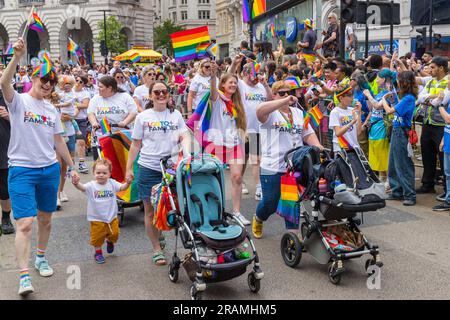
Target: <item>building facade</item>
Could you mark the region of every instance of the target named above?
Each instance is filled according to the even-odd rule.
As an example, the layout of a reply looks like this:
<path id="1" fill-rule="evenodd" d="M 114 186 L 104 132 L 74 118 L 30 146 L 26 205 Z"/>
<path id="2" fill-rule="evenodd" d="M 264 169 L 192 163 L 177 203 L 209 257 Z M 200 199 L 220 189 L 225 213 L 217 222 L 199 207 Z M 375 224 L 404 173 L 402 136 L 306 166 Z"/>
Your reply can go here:
<path id="1" fill-rule="evenodd" d="M 158 25 L 167 19 L 171 20 L 178 25 L 190 29 L 203 26 L 208 26 L 210 35 L 214 40 L 216 37 L 216 0 L 153 0 L 152 7 L 155 13 L 155 24 Z"/>
<path id="2" fill-rule="evenodd" d="M 112 10 L 106 13 L 107 17 L 113 14 L 124 26 L 122 32 L 126 35 L 128 46 L 135 45 L 153 46 L 153 20 L 154 16 L 150 0 L 99 0 L 95 1 L 91 0 L 0 0 L 0 50 L 5 50 L 9 42 L 14 42 L 22 35 L 32 5 L 35 5 L 37 12 L 42 20 L 44 27 L 44 33 L 38 33 L 30 29 L 27 35 L 28 61 L 41 50 L 45 49 L 49 51 L 52 59 L 58 58 L 64 63 L 70 61 L 67 50 L 68 36 L 83 48 L 88 61 L 100 63 L 105 60 L 100 53 L 100 44 L 95 41 L 100 31 L 99 22 L 103 20 L 103 13 L 99 10 Z"/>
<path id="3" fill-rule="evenodd" d="M 216 28 L 217 34 L 217 43 L 219 47 L 219 58 L 232 57 L 236 54 L 240 46 L 241 41 L 245 40 L 249 40 L 248 24 L 243 23 L 242 14 L 242 0 L 216 0 L 216 13 L 217 17 L 216 20 L 217 24 Z"/>

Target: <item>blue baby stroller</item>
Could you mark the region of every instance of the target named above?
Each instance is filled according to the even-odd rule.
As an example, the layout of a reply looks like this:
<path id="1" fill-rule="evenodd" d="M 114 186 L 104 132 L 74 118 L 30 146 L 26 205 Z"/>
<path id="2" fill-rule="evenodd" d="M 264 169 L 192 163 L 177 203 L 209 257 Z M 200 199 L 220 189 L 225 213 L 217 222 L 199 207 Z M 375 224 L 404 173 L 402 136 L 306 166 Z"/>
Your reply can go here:
<path id="1" fill-rule="evenodd" d="M 253 242 L 242 223 L 225 211 L 225 191 L 223 165 L 217 158 L 205 154 L 183 160 L 178 164 L 175 181 L 179 210 L 176 210 L 175 201 L 171 200 L 173 210 L 167 215 L 168 224 L 173 226 L 175 230 L 175 250 L 169 266 L 169 279 L 174 283 L 178 281 L 180 267 L 183 266 L 192 282 L 190 293 L 192 300 L 201 300 L 203 292 L 206 288 L 206 284 L 226 281 L 238 277 L 245 273 L 249 265 L 254 264 L 252 272 L 248 276 L 248 284 L 251 291 L 257 293 L 260 289 L 260 282 L 264 275 L 260 268 L 259 258 Z M 161 166 L 166 183 L 170 183 L 169 172 L 167 164 L 169 158 L 161 159 Z M 190 251 L 182 260 L 178 255 L 178 238 L 179 236 L 184 248 Z M 251 252 L 247 252 L 248 245 L 250 245 Z"/>

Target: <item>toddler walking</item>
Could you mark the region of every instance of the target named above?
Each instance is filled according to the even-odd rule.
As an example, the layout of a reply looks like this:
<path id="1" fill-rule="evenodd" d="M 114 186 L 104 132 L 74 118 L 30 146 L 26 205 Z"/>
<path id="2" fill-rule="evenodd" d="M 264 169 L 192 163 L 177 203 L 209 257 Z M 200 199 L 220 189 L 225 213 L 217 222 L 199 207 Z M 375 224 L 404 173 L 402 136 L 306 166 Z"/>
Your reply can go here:
<path id="1" fill-rule="evenodd" d="M 129 187 L 129 183 L 122 184 L 111 178 L 112 166 L 111 162 L 106 159 L 99 159 L 94 163 L 93 170 L 95 181 L 88 182 L 87 184 L 81 184 L 79 178 L 73 181 L 74 186 L 79 190 L 86 193 L 88 199 L 87 212 L 88 221 L 90 222 L 90 243 L 95 249 L 95 253 L 94 257 L 96 262 L 100 264 L 106 262 L 102 251 L 102 247 L 106 239 L 107 247 L 107 253 L 111 254 L 114 250 L 114 245 L 117 243 L 119 234 L 119 225 L 117 217 L 118 209 L 116 198 L 116 193 L 125 190 Z"/>

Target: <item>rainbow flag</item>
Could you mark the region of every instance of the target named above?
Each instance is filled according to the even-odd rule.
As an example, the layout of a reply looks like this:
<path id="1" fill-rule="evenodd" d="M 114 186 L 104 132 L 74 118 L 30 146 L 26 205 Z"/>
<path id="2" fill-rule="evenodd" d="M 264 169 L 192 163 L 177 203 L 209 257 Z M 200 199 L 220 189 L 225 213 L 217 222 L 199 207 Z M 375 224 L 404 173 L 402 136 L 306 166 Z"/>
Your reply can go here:
<path id="1" fill-rule="evenodd" d="M 134 63 L 138 62 L 139 60 L 140 62 L 141 56 L 137 53 L 133 53 L 135 54 L 131 55 L 129 60 L 130 60 Z"/>
<path id="2" fill-rule="evenodd" d="M 100 124 L 103 136 L 104 135 L 110 133 L 111 133 L 111 126 L 105 116 L 100 122 Z"/>
<path id="3" fill-rule="evenodd" d="M 208 53 L 207 50 L 211 44 L 212 43 L 204 43 L 206 44 L 201 44 L 197 46 L 196 51 L 197 57 L 198 59 L 202 59 L 208 57 Z"/>
<path id="4" fill-rule="evenodd" d="M 194 133 L 195 138 L 200 142 L 203 147 L 207 146 L 209 142 L 206 137 L 206 132 L 210 129 L 212 110 L 212 105 L 210 99 L 210 91 L 208 91 L 203 97 L 199 104 L 192 115 L 188 120 L 186 124 Z"/>
<path id="5" fill-rule="evenodd" d="M 315 77 L 319 79 L 322 78 L 323 74 L 323 69 L 321 69 L 313 75 Z"/>
<path id="6" fill-rule="evenodd" d="M 252 18 L 258 17 L 266 12 L 266 0 L 254 0 L 252 11 Z"/>
<path id="7" fill-rule="evenodd" d="M 308 129 L 309 125 L 309 124 L 311 121 L 311 117 L 309 113 L 304 110 L 303 112 L 304 120 L 303 118 L 304 122 L 304 128 Z"/>
<path id="8" fill-rule="evenodd" d="M 292 89 L 297 89 L 302 87 L 301 85 L 301 81 L 300 77 L 296 77 L 290 76 L 292 77 L 288 77 L 285 79 L 285 83 L 287 83 L 291 88 Z"/>
<path id="9" fill-rule="evenodd" d="M 41 64 L 34 69 L 32 75 L 33 76 L 38 76 L 42 78 L 52 71 L 53 64 L 47 52 L 43 52 L 45 53 L 43 54 Z"/>
<path id="10" fill-rule="evenodd" d="M 28 28 L 40 33 L 43 32 L 44 32 L 44 27 L 41 19 L 38 15 L 37 13 L 33 12 L 32 15 L 31 20 Z"/>
<path id="11" fill-rule="evenodd" d="M 277 36 L 275 29 L 275 25 L 276 24 L 272 23 L 271 28 L 271 32 L 272 38 L 276 38 Z"/>
<path id="12" fill-rule="evenodd" d="M 113 133 L 112 135 L 103 136 L 98 140 L 102 150 L 102 156 L 112 162 L 112 178 L 121 183 L 125 183 L 126 167 L 129 152 L 132 140 L 131 136 L 133 132 L 130 130 L 124 130 Z M 130 203 L 139 201 L 137 183 L 136 178 L 128 189 L 117 193 L 118 198 L 125 202 Z M 133 172 L 136 177 L 138 173 L 138 165 L 137 163 L 139 156 L 135 160 L 133 167 Z"/>
<path id="13" fill-rule="evenodd" d="M 9 43 L 7 49 L 6 49 L 4 54 L 7 55 L 13 55 L 14 53 L 13 47 L 11 43 Z"/>
<path id="14" fill-rule="evenodd" d="M 243 22 L 245 23 L 249 23 L 251 18 L 250 15 L 250 11 L 249 0 L 243 0 L 242 4 L 242 8 Z"/>
<path id="15" fill-rule="evenodd" d="M 317 104 L 316 106 L 311 109 L 308 113 L 310 117 L 310 122 L 314 128 L 318 128 L 324 116 L 323 115 Z"/>
<path id="16" fill-rule="evenodd" d="M 281 185 L 280 187 L 281 191 L 280 198 L 277 209 L 277 214 L 289 221 L 295 224 L 299 224 L 298 203 L 300 199 L 299 190 L 297 186 L 296 178 L 293 175 L 287 174 L 281 177 Z"/>
<path id="17" fill-rule="evenodd" d="M 197 59 L 197 46 L 202 43 L 211 41 L 207 25 L 202 27 L 197 28 L 176 32 L 170 35 L 172 41 L 175 57 L 176 62 L 181 62 L 189 60 Z"/>
<path id="18" fill-rule="evenodd" d="M 69 37 L 68 40 L 69 40 L 68 45 L 68 51 L 72 53 L 72 54 L 76 54 L 77 50 L 79 46 Z"/>
<path id="19" fill-rule="evenodd" d="M 190 156 L 188 160 L 187 160 L 185 168 L 187 176 L 187 181 L 190 188 L 192 185 L 192 173 L 191 162 L 191 158 Z"/>
<path id="20" fill-rule="evenodd" d="M 348 142 L 344 136 L 343 134 L 342 136 L 338 137 L 338 141 L 340 148 L 345 150 L 349 150 L 353 149 L 353 148 L 349 142 Z"/>

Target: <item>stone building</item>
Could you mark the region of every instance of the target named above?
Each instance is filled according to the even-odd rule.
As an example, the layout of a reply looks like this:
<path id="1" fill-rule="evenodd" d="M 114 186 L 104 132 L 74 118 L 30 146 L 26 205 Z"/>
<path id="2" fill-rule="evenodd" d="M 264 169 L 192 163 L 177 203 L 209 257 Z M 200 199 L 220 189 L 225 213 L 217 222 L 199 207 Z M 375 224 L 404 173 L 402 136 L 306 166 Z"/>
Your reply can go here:
<path id="1" fill-rule="evenodd" d="M 44 27 L 44 32 L 40 34 L 30 29 L 27 36 L 28 60 L 36 55 L 40 50 L 45 49 L 49 51 L 52 59 L 60 58 L 65 63 L 69 60 L 67 45 L 69 36 L 82 47 L 86 55 L 93 58 L 93 61 L 99 63 L 105 61 L 100 52 L 100 44 L 95 41 L 99 34 L 99 22 L 103 20 L 103 13 L 99 10 L 112 10 L 106 13 L 107 17 L 114 14 L 124 26 L 122 32 L 126 35 L 128 46 L 135 45 L 153 46 L 153 20 L 154 16 L 150 0 L 34 0 L 0 0 L 0 50 L 5 50 L 9 42 L 14 42 L 22 33 L 32 5 L 35 5 L 38 14 L 42 20 Z"/>

